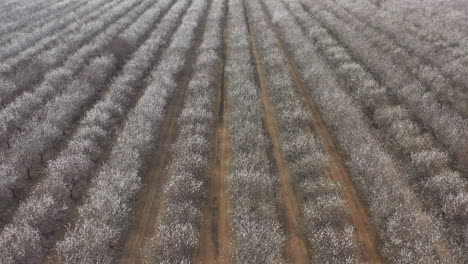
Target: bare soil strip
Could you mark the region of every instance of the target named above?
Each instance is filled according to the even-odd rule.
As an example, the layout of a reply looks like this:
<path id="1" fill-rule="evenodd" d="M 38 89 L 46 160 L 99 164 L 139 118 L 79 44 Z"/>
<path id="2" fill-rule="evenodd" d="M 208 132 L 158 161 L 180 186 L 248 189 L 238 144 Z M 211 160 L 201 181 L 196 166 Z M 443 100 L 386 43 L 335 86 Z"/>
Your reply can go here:
<path id="1" fill-rule="evenodd" d="M 400 185 L 402 186 L 401 192 L 405 200 L 411 201 L 413 208 L 412 210 L 416 211 L 418 216 L 415 220 L 423 226 L 427 227 L 427 232 L 433 232 L 430 230 L 431 222 L 430 216 L 423 210 L 423 205 L 421 201 L 411 189 L 407 182 L 402 179 L 396 171 L 394 174 L 395 180 L 401 181 Z M 450 249 L 448 244 L 444 241 L 440 239 L 434 240 L 434 246 L 435 250 L 443 262 L 444 263 L 451 263 L 455 261 L 452 258 L 453 254 Z M 364 66 L 366 70 L 370 72 L 379 82 L 383 82 L 378 78 L 379 74 L 375 73 L 372 69 L 368 67 L 366 63 L 359 59 L 350 48 L 347 48 L 353 60 Z M 323 24 L 321 25 L 332 35 L 333 35 L 341 46 L 346 47 L 345 42 L 339 35 L 330 32 L 330 28 Z M 309 9 L 305 8 L 306 12 L 307 10 L 312 17 L 313 15 Z M 424 124 L 422 121 L 418 121 L 419 123 Z M 310 98 L 310 94 L 306 96 Z M 294 67 L 293 63 L 291 67 Z M 374 238 L 376 237 L 374 234 Z"/>
<path id="2" fill-rule="evenodd" d="M 229 207 L 229 198 L 227 193 L 226 180 L 229 173 L 230 149 L 228 134 L 227 117 L 227 105 L 225 93 L 224 65 L 228 50 L 229 40 L 225 38 L 223 60 L 220 72 L 221 75 L 220 84 L 217 89 L 216 116 L 216 132 L 212 140 L 212 152 L 210 169 L 208 173 L 208 183 L 207 204 L 203 210 L 203 220 L 200 233 L 201 237 L 198 251 L 195 255 L 194 259 L 194 263 L 231 263 L 231 244 Z M 226 22 L 224 29 L 224 36 L 226 37 L 227 24 Z"/>
<path id="3" fill-rule="evenodd" d="M 329 161 L 329 166 L 328 174 L 330 178 L 341 185 L 343 189 L 343 196 L 350 210 L 351 214 L 352 222 L 356 228 L 356 232 L 359 237 L 362 244 L 361 250 L 365 261 L 369 261 L 372 263 L 383 263 L 383 260 L 379 253 L 377 239 L 373 228 L 369 220 L 367 209 L 361 201 L 347 169 L 345 163 L 343 156 L 339 152 L 337 145 L 333 137 L 329 132 L 321 117 L 320 113 L 317 106 L 307 91 L 294 69 L 293 79 L 295 84 L 299 89 L 304 99 L 305 104 L 309 107 L 312 113 L 312 125 L 315 132 L 320 137 Z M 295 66 L 288 65 L 292 68 Z"/>
<path id="4" fill-rule="evenodd" d="M 280 138 L 277 122 L 275 118 L 273 106 L 270 99 L 268 84 L 265 74 L 264 67 L 261 60 L 259 51 L 257 46 L 255 34 L 249 21 L 247 21 L 249 29 L 253 55 L 255 59 L 258 82 L 261 91 L 263 104 L 265 113 L 264 120 L 265 126 L 273 144 L 273 156 L 275 160 L 280 180 L 280 202 L 279 207 L 285 214 L 286 221 L 285 226 L 288 236 L 286 243 L 286 256 L 289 263 L 310 263 L 307 247 L 304 239 L 298 228 L 298 221 L 300 214 L 300 210 L 298 198 L 290 181 L 291 177 L 287 165 L 287 161 L 285 160 L 281 151 Z"/>
<path id="5" fill-rule="evenodd" d="M 160 134 L 155 142 L 156 143 L 155 152 L 150 163 L 148 171 L 143 177 L 143 187 L 139 195 L 136 203 L 134 217 L 135 221 L 128 233 L 123 246 L 122 253 L 119 263 L 143 263 L 143 257 L 142 250 L 148 237 L 154 237 L 157 233 L 157 225 L 160 216 L 159 212 L 163 211 L 164 202 L 161 198 L 162 187 L 167 181 L 167 174 L 165 168 L 170 159 L 170 148 L 176 137 L 177 133 L 177 119 L 183 107 L 186 92 L 188 84 L 192 76 L 194 62 L 196 58 L 196 52 L 190 52 L 187 56 L 184 69 L 176 78 L 178 85 L 175 92 L 168 105 L 164 119 L 161 128 Z M 197 27 L 194 41 L 193 50 L 197 50 L 201 43 L 206 22 L 206 15 Z"/>
<path id="6" fill-rule="evenodd" d="M 356 228 L 356 232 L 359 237 L 362 244 L 361 250 L 365 261 L 373 263 L 383 263 L 383 259 L 380 255 L 378 248 L 377 237 L 373 228 L 369 220 L 367 209 L 361 201 L 347 169 L 344 160 L 334 139 L 323 120 L 318 107 L 306 88 L 301 78 L 298 70 L 285 45 L 284 41 L 276 28 L 271 21 L 270 15 L 266 12 L 269 18 L 268 22 L 275 32 L 281 47 L 287 59 L 288 66 L 292 74 L 293 81 L 301 94 L 304 100 L 305 105 L 312 111 L 312 123 L 313 129 L 321 139 L 324 149 L 328 156 L 330 166 L 328 172 L 330 178 L 341 185 L 343 189 L 343 197 L 350 209 L 352 222 Z M 262 3 L 263 9 L 266 11 L 264 4 Z"/>
<path id="7" fill-rule="evenodd" d="M 176 127 L 176 120 L 182 108 L 185 97 L 185 93 L 190 74 L 184 74 L 182 82 L 177 88 L 173 97 L 170 102 L 163 122 L 161 126 L 162 130 L 160 135 L 156 141 L 155 153 L 151 160 L 149 169 L 143 179 L 143 187 L 138 197 L 136 204 L 136 209 L 134 215 L 135 222 L 128 234 L 124 245 L 123 252 L 120 263 L 142 263 L 142 259 L 141 250 L 145 244 L 146 238 L 155 235 L 155 224 L 158 218 L 158 213 L 162 210 L 163 202 L 160 198 L 160 194 L 162 191 L 162 187 L 166 181 L 167 175 L 164 169 L 170 157 L 170 153 L 169 149 L 177 134 Z"/>
<path id="8" fill-rule="evenodd" d="M 167 177 L 164 168 L 169 158 L 169 148 L 176 135 L 176 119 L 185 98 L 185 85 L 177 88 L 174 98 L 172 98 L 162 125 L 162 129 L 160 137 L 156 142 L 156 150 L 150 164 L 150 168 L 143 178 L 144 185 L 136 203 L 136 210 L 134 215 L 135 223 L 129 232 L 124 247 L 122 257 L 120 260 L 121 263 L 142 263 L 142 256 L 140 250 L 143 248 L 146 238 L 153 235 L 155 231 L 155 223 L 162 205 L 162 201 L 160 201 L 160 194 Z"/>

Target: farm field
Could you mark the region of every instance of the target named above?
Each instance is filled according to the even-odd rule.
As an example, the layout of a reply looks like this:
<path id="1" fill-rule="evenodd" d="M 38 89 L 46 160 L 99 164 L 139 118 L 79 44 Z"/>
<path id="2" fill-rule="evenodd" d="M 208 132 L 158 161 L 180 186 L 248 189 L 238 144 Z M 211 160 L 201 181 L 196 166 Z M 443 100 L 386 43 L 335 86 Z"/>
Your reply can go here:
<path id="1" fill-rule="evenodd" d="M 0 264 L 71 263 L 359 263 L 468 264 L 468 3 L 462 0 L 33 0 L 0 0 Z"/>

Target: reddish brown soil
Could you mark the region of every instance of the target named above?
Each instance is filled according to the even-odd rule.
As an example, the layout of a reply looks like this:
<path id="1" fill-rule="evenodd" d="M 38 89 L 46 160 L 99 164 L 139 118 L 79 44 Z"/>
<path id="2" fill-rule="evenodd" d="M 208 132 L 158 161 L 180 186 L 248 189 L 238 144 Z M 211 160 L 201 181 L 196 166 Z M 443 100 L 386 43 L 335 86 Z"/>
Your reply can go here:
<path id="1" fill-rule="evenodd" d="M 343 196 L 351 212 L 351 218 L 352 222 L 356 228 L 356 232 L 362 245 L 361 249 L 364 260 L 373 263 L 383 263 L 383 260 L 379 253 L 377 240 L 375 232 L 370 222 L 367 210 L 361 201 L 347 169 L 344 160 L 332 135 L 329 131 L 321 116 L 319 109 L 314 100 L 305 86 L 295 65 L 294 60 L 290 57 L 283 40 L 274 25 L 269 21 L 270 26 L 274 29 L 279 40 L 282 49 L 287 59 L 288 65 L 295 85 L 301 94 L 305 105 L 312 111 L 312 125 L 314 132 L 318 135 L 321 140 L 329 160 L 329 167 L 328 174 L 330 178 L 341 185 L 343 189 Z"/>
<path id="2" fill-rule="evenodd" d="M 207 20 L 205 14 L 196 30 L 193 49 L 187 55 L 183 71 L 178 74 L 175 78 L 178 84 L 174 94 L 169 103 L 161 128 L 160 134 L 156 141 L 155 151 L 149 170 L 143 178 L 144 186 L 138 197 L 136 204 L 136 210 L 134 216 L 135 222 L 129 231 L 125 240 L 122 254 L 119 262 L 127 264 L 132 263 L 143 263 L 143 258 L 142 250 L 147 239 L 156 236 L 158 231 L 157 228 L 159 221 L 160 214 L 164 209 L 164 202 L 161 196 L 162 188 L 167 180 L 167 174 L 165 168 L 170 159 L 170 148 L 177 134 L 177 119 L 183 107 L 188 84 L 193 74 L 193 67 L 197 53 L 193 52 L 199 49 L 203 35 L 203 31 Z M 208 11 L 212 3 L 209 3 L 207 9 Z"/>
<path id="3" fill-rule="evenodd" d="M 280 211 L 284 212 L 286 218 L 284 225 L 288 234 L 285 251 L 287 259 L 289 263 L 309 263 L 309 256 L 305 240 L 299 230 L 299 226 L 298 221 L 300 213 L 300 204 L 290 181 L 291 179 L 287 163 L 282 154 L 278 125 L 274 114 L 274 110 L 270 99 L 269 90 L 265 76 L 265 72 L 256 42 L 255 34 L 250 24 L 249 24 L 252 52 L 255 59 L 259 85 L 261 92 L 265 115 L 264 119 L 267 131 L 272 139 L 273 147 L 273 154 L 277 167 L 280 180 Z"/>
<path id="4" fill-rule="evenodd" d="M 203 220 L 200 233 L 201 235 L 199 248 L 194 257 L 194 263 L 231 263 L 231 244 L 229 207 L 229 198 L 227 193 L 226 178 L 229 173 L 230 151 L 227 122 L 227 115 L 228 109 L 225 94 L 225 81 L 223 77 L 217 91 L 216 131 L 212 141 L 212 157 L 210 169 L 208 173 L 208 197 L 207 204 L 203 211 Z M 224 77 L 224 62 L 221 68 L 220 75 Z M 229 42 L 226 38 L 225 45 L 226 52 Z M 225 27 L 224 32 L 227 32 Z"/>
<path id="5" fill-rule="evenodd" d="M 159 213 L 162 209 L 163 203 L 160 198 L 162 187 L 166 181 L 167 176 L 164 169 L 169 159 L 169 152 L 170 146 L 176 135 L 176 120 L 184 101 L 186 85 L 178 88 L 167 110 L 165 118 L 163 122 L 161 134 L 157 142 L 156 150 L 152 159 L 150 167 L 143 179 L 144 186 L 138 197 L 136 204 L 136 208 L 134 216 L 135 221 L 126 238 L 120 263 L 142 263 L 142 256 L 141 251 L 147 238 L 154 236 Z"/>

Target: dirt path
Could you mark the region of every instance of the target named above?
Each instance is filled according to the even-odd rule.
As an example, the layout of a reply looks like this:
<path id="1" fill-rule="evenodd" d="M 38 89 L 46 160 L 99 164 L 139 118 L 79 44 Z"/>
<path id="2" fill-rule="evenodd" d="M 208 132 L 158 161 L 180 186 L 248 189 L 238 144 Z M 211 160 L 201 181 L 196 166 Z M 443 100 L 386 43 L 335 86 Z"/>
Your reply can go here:
<path id="1" fill-rule="evenodd" d="M 176 135 L 176 124 L 177 116 L 182 107 L 185 96 L 185 88 L 178 87 L 174 96 L 171 101 L 161 127 L 162 131 L 159 139 L 155 141 L 157 144 L 154 155 L 150 163 L 150 167 L 143 179 L 143 187 L 138 197 L 136 204 L 136 209 L 134 215 L 135 222 L 133 226 L 130 230 L 125 241 L 122 256 L 119 263 L 142 263 L 142 254 L 140 252 L 144 245 L 147 237 L 153 236 L 155 232 L 155 223 L 157 222 L 158 214 L 161 210 L 163 205 L 160 196 L 162 191 L 162 187 L 166 181 L 167 175 L 164 170 L 165 166 L 169 159 L 169 152 L 170 146 Z"/>
<path id="2" fill-rule="evenodd" d="M 226 100 L 225 89 L 224 68 L 228 50 L 229 40 L 225 38 L 223 60 L 220 72 L 220 84 L 217 89 L 216 112 L 216 131 L 212 141 L 212 158 L 209 172 L 208 173 L 208 197 L 207 204 L 203 211 L 203 220 L 200 233 L 201 235 L 199 248 L 194 258 L 194 263 L 230 263 L 231 259 L 230 230 L 229 201 L 226 184 L 226 178 L 229 173 L 230 151 L 227 122 L 226 120 L 228 109 Z M 227 36 L 226 22 L 223 35 Z"/>
<path id="3" fill-rule="evenodd" d="M 150 163 L 150 167 L 143 179 L 143 187 L 138 197 L 136 204 L 136 209 L 134 215 L 135 222 L 128 234 L 124 246 L 120 263 L 142 263 L 142 250 L 147 238 L 155 235 L 156 231 L 156 224 L 158 220 L 159 212 L 162 211 L 164 205 L 160 195 L 167 178 L 167 174 L 164 169 L 168 162 L 170 157 L 170 147 L 176 136 L 176 124 L 177 118 L 182 108 L 185 97 L 186 88 L 191 74 L 182 74 L 183 78 L 168 106 L 161 128 L 161 133 L 156 142 L 155 152 Z"/>
<path id="4" fill-rule="evenodd" d="M 351 212 L 351 218 L 352 222 L 356 228 L 356 232 L 362 244 L 361 250 L 364 260 L 373 263 L 383 263 L 383 259 L 380 255 L 377 245 L 377 237 L 369 219 L 367 209 L 361 201 L 347 169 L 345 165 L 344 159 L 340 153 L 336 143 L 333 137 L 330 133 L 322 118 L 318 107 L 306 88 L 295 65 L 294 60 L 290 57 L 285 44 L 275 25 L 271 22 L 271 18 L 267 12 L 263 2 L 262 7 L 269 17 L 268 22 L 275 32 L 280 44 L 280 46 L 287 58 L 287 65 L 292 73 L 293 80 L 295 85 L 301 94 L 305 104 L 312 111 L 312 123 L 313 129 L 317 134 L 321 140 L 328 157 L 330 167 L 328 174 L 330 178 L 341 185 L 343 189 L 343 196 Z"/>
<path id="5" fill-rule="evenodd" d="M 261 60 L 259 51 L 257 46 L 255 34 L 250 23 L 247 18 L 253 55 L 255 59 L 259 85 L 261 91 L 263 104 L 265 113 L 264 120 L 267 131 L 272 140 L 273 146 L 273 156 L 275 160 L 280 180 L 280 203 L 279 205 L 280 211 L 284 212 L 285 218 L 285 225 L 288 236 L 285 249 L 287 259 L 289 263 L 310 263 L 306 243 L 298 228 L 298 221 L 300 213 L 298 197 L 297 199 L 294 189 L 290 181 L 290 175 L 286 160 L 285 160 L 281 151 L 280 139 L 277 121 L 274 116 L 274 110 L 270 98 L 268 85 L 266 80 L 264 67 Z"/>
<path id="6" fill-rule="evenodd" d="M 164 119 L 161 125 L 161 130 L 160 134 L 156 140 L 155 152 L 150 163 L 150 167 L 143 179 L 143 187 L 137 199 L 134 217 L 135 221 L 128 233 L 123 246 L 122 253 L 119 263 L 142 263 L 143 259 L 142 250 L 148 237 L 155 237 L 157 233 L 157 229 L 159 218 L 159 212 L 163 211 L 164 202 L 161 198 L 162 188 L 166 182 L 168 176 L 165 168 L 170 159 L 170 148 L 177 135 L 177 119 L 183 107 L 188 84 L 193 74 L 193 66 L 197 56 L 196 52 L 200 46 L 207 19 L 205 14 L 202 18 L 196 30 L 193 47 L 192 51 L 188 53 L 184 64 L 184 70 L 176 75 L 175 79 L 178 84 L 176 88 L 175 92 L 168 105 Z M 204 12 L 208 12 L 212 3 L 210 2 Z"/>
<path id="7" fill-rule="evenodd" d="M 430 217 L 424 210 L 421 201 L 412 190 L 408 183 L 400 177 L 398 172 L 393 172 L 395 181 L 400 181 L 399 185 L 402 186 L 401 193 L 405 200 L 409 201 L 413 207 L 411 210 L 415 212 L 417 216 L 414 220 L 418 222 L 422 226 L 426 227 L 427 232 L 433 232 L 430 227 L 432 225 Z M 434 246 L 435 250 L 440 258 L 444 263 L 451 263 L 455 262 L 453 259 L 454 254 L 452 253 L 450 248 L 446 241 L 438 239 L 434 241 Z M 351 50 L 350 53 L 351 57 L 360 64 L 367 65 L 359 59 Z M 366 66 L 365 66 L 366 70 L 374 75 L 379 82 L 383 82 L 378 78 L 378 74 L 376 73 Z M 342 46 L 343 40 L 335 34 L 335 37 Z M 312 16 L 314 16 L 308 8 L 303 6 L 306 11 Z M 326 29 L 329 30 L 325 25 L 321 25 Z M 422 123 L 422 121 L 418 121 L 418 123 Z"/>

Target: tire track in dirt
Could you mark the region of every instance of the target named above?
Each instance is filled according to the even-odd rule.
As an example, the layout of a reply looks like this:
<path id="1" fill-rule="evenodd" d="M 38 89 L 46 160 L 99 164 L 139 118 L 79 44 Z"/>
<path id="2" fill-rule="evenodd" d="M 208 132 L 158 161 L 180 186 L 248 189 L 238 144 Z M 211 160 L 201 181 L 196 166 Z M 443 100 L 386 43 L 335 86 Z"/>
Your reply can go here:
<path id="1" fill-rule="evenodd" d="M 289 263 L 310 263 L 310 260 L 305 240 L 299 230 L 300 203 L 298 198 L 291 183 L 290 173 L 285 159 L 282 155 L 280 138 L 277 121 L 276 122 L 273 106 L 270 98 L 268 85 L 263 64 L 260 55 L 259 49 L 256 42 L 256 36 L 246 14 L 252 49 L 252 53 L 255 60 L 258 82 L 262 97 L 262 101 L 265 113 L 264 120 L 265 127 L 272 141 L 273 147 L 273 155 L 278 171 L 280 187 L 280 192 L 279 211 L 284 213 L 285 219 L 283 222 L 288 236 L 285 247 L 285 254 Z"/>
<path id="2" fill-rule="evenodd" d="M 223 33 L 224 44 L 222 58 L 222 63 L 220 69 L 220 82 L 217 88 L 216 111 L 216 131 L 212 139 L 212 150 L 210 169 L 208 173 L 208 181 L 207 204 L 203 210 L 203 219 L 200 234 L 200 245 L 194 259 L 194 263 L 231 263 L 231 237 L 230 232 L 231 228 L 229 210 L 230 206 L 229 198 L 227 192 L 226 179 L 229 173 L 230 152 L 231 152 L 228 134 L 227 118 L 228 108 L 225 91 L 226 83 L 224 76 L 225 62 L 228 55 L 228 49 L 229 41 L 227 31 L 227 20 L 228 7 L 226 4 L 225 9 L 225 17 Z"/>
<path id="3" fill-rule="evenodd" d="M 373 263 L 384 263 L 383 259 L 379 253 L 376 233 L 370 222 L 367 209 L 361 201 L 347 169 L 345 165 L 345 162 L 333 137 L 329 131 L 321 116 L 319 109 L 314 100 L 307 90 L 292 57 L 290 56 L 283 39 L 276 27 L 272 22 L 270 14 L 266 10 L 266 6 L 261 2 L 262 7 L 268 18 L 268 23 L 275 33 L 285 56 L 287 60 L 287 66 L 292 74 L 292 78 L 295 85 L 298 89 L 304 100 L 304 104 L 311 110 L 312 116 L 312 127 L 315 132 L 320 138 L 325 151 L 328 157 L 329 165 L 328 176 L 334 181 L 340 184 L 343 189 L 343 196 L 350 210 L 352 222 L 356 228 L 356 233 L 361 241 L 361 253 L 364 260 Z"/>
<path id="4" fill-rule="evenodd" d="M 154 155 L 151 159 L 148 171 L 143 177 L 143 187 L 139 195 L 135 204 L 136 209 L 134 213 L 134 223 L 128 232 L 123 245 L 121 257 L 118 261 L 119 263 L 130 264 L 142 263 L 143 259 L 142 250 L 148 237 L 152 237 L 156 236 L 160 214 L 164 209 L 164 202 L 161 198 L 162 188 L 167 181 L 168 176 L 165 168 L 170 159 L 170 148 L 177 135 L 177 119 L 183 107 L 186 92 L 188 84 L 192 76 L 194 62 L 196 58 L 196 52 L 190 52 L 187 56 L 184 69 L 176 78 L 178 84 L 176 88 L 175 92 L 168 105 L 164 119 L 161 126 L 160 134 L 155 141 L 156 145 Z M 198 26 L 192 50 L 197 50 L 201 43 L 206 22 L 206 15 Z"/>
<path id="5" fill-rule="evenodd" d="M 164 169 L 169 159 L 169 149 L 176 136 L 176 123 L 177 117 L 182 107 L 185 96 L 185 87 L 189 80 L 184 80 L 184 85 L 179 86 L 169 104 L 162 126 L 161 134 L 155 142 L 157 142 L 156 150 L 150 162 L 150 167 L 143 178 L 143 187 L 138 197 L 136 204 L 136 210 L 134 214 L 135 224 L 129 232 L 125 241 L 122 256 L 119 263 L 142 263 L 142 256 L 140 251 L 143 247 L 147 237 L 155 235 L 155 223 L 157 222 L 158 214 L 162 209 L 164 203 L 160 199 L 160 195 L 163 186 L 167 179 L 167 175 Z"/>
<path id="6" fill-rule="evenodd" d="M 138 197 L 136 204 L 136 210 L 134 215 L 135 223 L 133 227 L 129 232 L 125 241 L 122 256 L 119 263 L 142 263 L 142 256 L 140 251 L 143 247 L 147 237 L 153 236 L 156 232 L 155 228 L 159 213 L 164 205 L 160 195 L 163 186 L 167 180 L 167 174 L 164 169 L 169 160 L 169 149 L 177 134 L 176 127 L 176 123 L 177 117 L 182 108 L 185 97 L 185 93 L 188 82 L 188 79 L 185 74 L 183 82 L 177 89 L 168 107 L 162 126 L 161 134 L 156 141 L 155 153 L 151 160 L 149 169 L 143 178 L 143 187 Z"/>
<path id="7" fill-rule="evenodd" d="M 122 256 L 119 263 L 142 263 L 142 258 L 140 250 L 143 248 L 146 237 L 153 235 L 155 231 L 153 223 L 155 223 L 162 206 L 162 201 L 160 201 L 160 194 L 163 186 L 166 181 L 167 175 L 163 170 L 169 158 L 169 148 L 175 137 L 176 133 L 176 119 L 184 100 L 185 90 L 179 87 L 171 101 L 162 125 L 162 130 L 161 135 L 157 141 L 156 151 L 151 161 L 150 167 L 143 179 L 144 186 L 138 197 L 136 211 L 134 215 L 135 219 L 135 226 L 130 230 L 125 243 Z"/>

